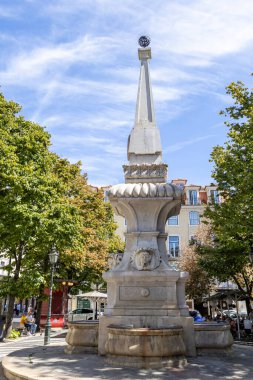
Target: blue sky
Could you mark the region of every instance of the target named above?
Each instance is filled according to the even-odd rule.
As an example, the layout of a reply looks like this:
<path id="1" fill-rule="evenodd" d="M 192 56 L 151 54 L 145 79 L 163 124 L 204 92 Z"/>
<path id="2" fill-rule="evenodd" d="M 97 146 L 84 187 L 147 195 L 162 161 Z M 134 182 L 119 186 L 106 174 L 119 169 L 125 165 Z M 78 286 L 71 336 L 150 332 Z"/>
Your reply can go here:
<path id="1" fill-rule="evenodd" d="M 226 139 L 226 129 L 219 111 L 230 104 L 230 98 L 226 95 L 225 88 L 231 81 L 242 80 L 252 88 L 253 54 L 253 0 L 159 0 L 148 1 L 137 0 L 0 0 L 0 79 L 1 89 L 7 99 L 13 99 L 23 106 L 22 114 L 27 118 L 45 126 L 52 136 L 52 150 L 74 162 L 81 160 L 90 183 L 96 185 L 116 184 L 124 181 L 121 165 L 127 162 L 126 153 L 127 137 L 133 125 L 139 73 L 138 48 L 137 42 L 140 35 L 146 34 L 151 37 L 152 59 L 150 65 L 157 124 L 160 129 L 164 160 L 169 166 L 169 178 L 187 178 L 189 183 L 204 185 L 210 183 L 212 165 L 208 162 L 213 145 L 222 144 Z"/>

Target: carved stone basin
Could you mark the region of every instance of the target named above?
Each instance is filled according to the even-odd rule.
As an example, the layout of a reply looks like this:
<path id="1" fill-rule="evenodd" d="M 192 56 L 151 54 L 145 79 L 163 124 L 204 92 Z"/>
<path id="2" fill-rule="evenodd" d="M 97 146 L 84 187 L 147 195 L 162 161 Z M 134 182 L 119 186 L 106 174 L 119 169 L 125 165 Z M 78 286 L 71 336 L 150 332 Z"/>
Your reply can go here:
<path id="1" fill-rule="evenodd" d="M 225 355 L 230 353 L 233 343 L 233 339 L 232 335 L 230 331 L 230 326 L 226 324 L 213 322 L 209 323 L 194 323 L 195 337 L 195 342 L 198 355 Z"/>
<path id="2" fill-rule="evenodd" d="M 75 322 L 68 323 L 68 331 L 65 339 L 68 344 L 65 349 L 65 353 L 70 353 L 68 354 L 77 353 L 97 353 L 98 349 L 97 350 L 98 344 L 98 337 L 99 321 L 77 321 Z"/>
<path id="3" fill-rule="evenodd" d="M 182 327 L 173 325 L 166 328 L 136 328 L 121 326 L 108 326 L 108 338 L 106 344 L 106 359 L 109 364 L 120 365 L 129 367 L 146 368 L 175 367 L 183 367 L 187 362 L 185 358 L 185 345 L 182 336 Z"/>

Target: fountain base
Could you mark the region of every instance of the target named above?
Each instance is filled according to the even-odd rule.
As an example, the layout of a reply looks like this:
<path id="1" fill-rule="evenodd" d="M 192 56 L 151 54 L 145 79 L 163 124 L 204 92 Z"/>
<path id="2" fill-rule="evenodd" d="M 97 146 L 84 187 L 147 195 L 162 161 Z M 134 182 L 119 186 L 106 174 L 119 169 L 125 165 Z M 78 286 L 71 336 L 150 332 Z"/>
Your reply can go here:
<path id="1" fill-rule="evenodd" d="M 78 321 L 76 322 L 68 323 L 68 331 L 67 335 L 65 339 L 68 345 L 66 346 L 64 351 L 69 354 L 82 353 L 98 353 L 98 337 L 99 325 L 98 321 Z"/>
<path id="2" fill-rule="evenodd" d="M 183 339 L 183 331 L 182 327 L 173 325 L 166 328 L 133 328 L 126 326 L 108 326 L 108 338 L 105 346 L 106 352 L 106 362 L 115 365 L 121 365 L 126 367 L 145 368 L 178 367 L 184 367 L 187 363 L 185 356 L 186 349 Z"/>

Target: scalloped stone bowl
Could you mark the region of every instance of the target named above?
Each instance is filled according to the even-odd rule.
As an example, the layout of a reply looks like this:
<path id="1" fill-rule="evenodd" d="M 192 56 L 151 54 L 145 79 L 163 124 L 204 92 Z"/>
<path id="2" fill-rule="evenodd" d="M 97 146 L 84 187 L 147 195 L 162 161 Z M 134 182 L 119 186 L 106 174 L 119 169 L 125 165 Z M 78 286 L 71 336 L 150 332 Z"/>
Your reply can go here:
<path id="1" fill-rule="evenodd" d="M 134 184 L 128 183 L 126 184 L 120 184 L 112 186 L 108 192 L 109 199 L 111 197 L 121 198 L 121 197 L 125 198 L 132 197 L 137 198 L 142 197 L 140 198 L 153 197 L 166 197 L 181 198 L 182 194 L 181 190 L 176 186 L 172 184 L 164 183 L 138 183 Z"/>

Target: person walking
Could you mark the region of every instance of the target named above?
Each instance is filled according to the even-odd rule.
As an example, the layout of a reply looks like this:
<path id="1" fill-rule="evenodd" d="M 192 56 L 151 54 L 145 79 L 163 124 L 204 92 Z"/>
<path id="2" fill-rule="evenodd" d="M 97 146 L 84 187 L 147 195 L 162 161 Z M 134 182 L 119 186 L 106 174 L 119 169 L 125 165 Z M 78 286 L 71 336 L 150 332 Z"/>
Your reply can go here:
<path id="1" fill-rule="evenodd" d="M 252 328 L 252 321 L 248 318 L 250 317 L 246 317 L 243 321 L 244 331 L 246 336 L 249 336 L 251 334 Z"/>

